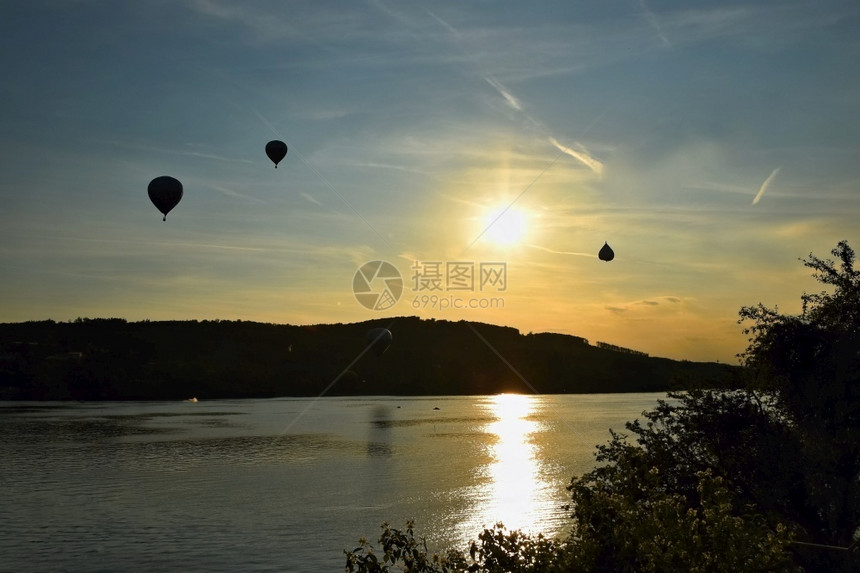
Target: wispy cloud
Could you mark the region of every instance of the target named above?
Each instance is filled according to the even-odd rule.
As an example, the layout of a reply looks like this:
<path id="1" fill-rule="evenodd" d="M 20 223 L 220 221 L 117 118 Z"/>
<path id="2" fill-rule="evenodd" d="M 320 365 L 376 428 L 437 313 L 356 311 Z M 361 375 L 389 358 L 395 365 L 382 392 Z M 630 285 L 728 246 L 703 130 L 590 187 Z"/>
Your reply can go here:
<path id="1" fill-rule="evenodd" d="M 271 39 L 276 38 L 281 38 L 290 34 L 296 34 L 296 30 L 281 19 L 272 18 L 270 14 L 265 14 L 231 4 L 218 2 L 213 0 L 191 0 L 188 4 L 191 8 L 209 17 L 227 21 L 237 22 L 253 30 L 258 34 Z"/>
<path id="2" fill-rule="evenodd" d="M 251 196 L 240 193 L 228 188 L 216 185 L 212 185 L 212 188 L 227 196 L 241 199 L 257 203 L 265 204 L 266 202 L 256 197 Z"/>
<path id="3" fill-rule="evenodd" d="M 280 138 L 283 137 L 278 129 L 264 116 L 252 106 L 248 105 L 248 109 L 276 136 Z"/>
<path id="4" fill-rule="evenodd" d="M 159 241 L 135 239 L 77 237 L 73 236 L 54 236 L 49 238 L 54 239 L 76 252 L 80 252 L 81 248 L 77 246 L 73 248 L 68 246 L 72 243 L 82 243 L 94 245 L 103 245 L 115 248 L 119 245 L 126 246 L 116 250 L 101 250 L 97 252 L 104 256 L 119 252 L 130 256 L 129 246 L 134 247 L 134 255 L 152 248 L 168 248 L 175 252 L 186 249 L 209 249 L 254 252 L 269 252 L 276 250 L 268 246 L 246 246 L 195 242 L 189 241 Z M 284 252 L 291 252 L 284 249 L 276 249 Z M 92 251 L 88 254 L 96 253 Z"/>
<path id="5" fill-rule="evenodd" d="M 603 308 L 611 312 L 618 313 L 630 311 L 640 308 L 654 308 L 668 303 L 673 305 L 682 303 L 683 301 L 680 297 L 669 295 L 664 295 L 651 298 L 607 305 Z"/>
<path id="6" fill-rule="evenodd" d="M 560 151 L 573 157 L 581 162 L 594 172 L 598 177 L 602 177 L 604 166 L 602 162 L 591 156 L 587 149 L 584 148 L 581 144 L 577 144 L 581 149 L 578 151 L 563 145 L 554 138 L 550 136 L 549 141 Z"/>
<path id="7" fill-rule="evenodd" d="M 303 19 L 301 29 L 294 25 L 295 18 L 289 18 L 289 11 L 265 11 L 255 5 L 240 5 L 236 3 L 217 0 L 187 0 L 186 5 L 192 10 L 207 17 L 243 27 L 247 30 L 255 43 L 274 43 L 282 41 L 300 41 L 314 46 L 325 52 L 331 52 L 330 48 L 319 41 L 319 33 L 312 36 L 304 33 L 304 30 L 313 28 L 315 24 L 328 24 L 332 26 L 330 38 L 336 38 L 338 33 L 345 36 L 346 30 L 341 26 L 336 26 L 333 18 L 340 20 L 347 26 L 352 26 L 347 15 L 342 15 L 335 11 L 325 15 L 312 24 Z M 310 13 L 303 16 L 309 17 Z"/>
<path id="8" fill-rule="evenodd" d="M 608 311 L 615 313 L 622 313 L 627 311 L 628 309 L 623 307 L 609 306 L 605 306 L 604 308 Z"/>
<path id="9" fill-rule="evenodd" d="M 385 3 L 379 0 L 370 0 L 369 4 L 405 28 L 413 28 L 414 26 L 411 20 L 407 17 L 386 5 Z"/>
<path id="10" fill-rule="evenodd" d="M 749 194 L 749 186 L 735 184 L 731 184 L 714 181 L 701 181 L 684 185 L 683 189 L 701 191 L 727 193 L 747 195 Z"/>
<path id="11" fill-rule="evenodd" d="M 656 16 L 649 8 L 644 0 L 640 0 L 640 4 L 645 14 L 645 18 L 655 31 L 665 47 L 671 47 L 671 43 L 665 34 Z"/>
<path id="12" fill-rule="evenodd" d="M 597 255 L 593 253 L 578 252 L 568 251 L 560 251 L 551 249 L 537 245 L 529 244 L 528 247 L 532 248 L 553 254 L 567 255 L 574 256 L 580 256 L 590 258 L 597 258 Z"/>
<path id="13" fill-rule="evenodd" d="M 762 184 L 758 192 L 752 201 L 752 205 L 758 204 L 760 200 L 771 184 L 780 170 L 780 167 L 776 167 L 771 173 Z"/>
<path id="14" fill-rule="evenodd" d="M 247 159 L 198 151 L 191 149 L 184 149 L 176 147 L 147 145 L 135 143 L 120 139 L 104 139 L 94 138 L 89 141 L 132 150 L 153 152 L 162 154 L 211 160 L 219 162 L 226 162 L 253 165 L 254 161 Z"/>
<path id="15" fill-rule="evenodd" d="M 319 206 L 325 206 L 324 204 L 309 194 L 305 192 L 301 192 L 300 194 L 303 198 L 312 203 Z"/>
<path id="16" fill-rule="evenodd" d="M 408 166 L 390 163 L 367 161 L 356 161 L 354 162 L 344 162 L 343 166 L 363 168 L 391 170 L 423 175 L 432 176 L 435 175 L 430 171 L 413 168 Z"/>
<path id="17" fill-rule="evenodd" d="M 430 10 L 426 8 L 425 12 L 429 15 L 445 28 L 449 32 L 455 35 L 459 35 L 459 31 L 446 21 L 440 17 Z"/>
<path id="18" fill-rule="evenodd" d="M 493 78 L 485 75 L 484 79 L 502 95 L 508 105 L 514 109 L 520 111 L 523 109 L 522 104 L 519 99 L 512 95 L 510 91 L 499 82 Z"/>
<path id="19" fill-rule="evenodd" d="M 296 151 L 301 162 L 316 175 L 318 179 L 350 209 L 381 241 L 387 245 L 389 245 L 389 243 L 385 236 L 378 231 L 344 196 L 343 194 L 339 193 L 319 171 L 299 153 Z"/>

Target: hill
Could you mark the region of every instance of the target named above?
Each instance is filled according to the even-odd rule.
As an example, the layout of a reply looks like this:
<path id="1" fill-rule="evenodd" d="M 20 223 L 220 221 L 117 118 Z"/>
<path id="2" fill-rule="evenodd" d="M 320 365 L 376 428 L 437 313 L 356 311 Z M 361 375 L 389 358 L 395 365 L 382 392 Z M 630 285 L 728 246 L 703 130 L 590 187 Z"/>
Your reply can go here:
<path id="1" fill-rule="evenodd" d="M 715 363 L 700 363 L 659 358 L 605 343 L 590 344 L 583 338 L 552 333 L 524 334 L 513 328 L 463 321 L 422 320 L 414 316 L 355 323 L 300 326 L 237 321 L 198 321 L 128 322 L 122 319 L 79 319 L 67 323 L 48 321 L 0 324 L 0 400 L 103 400 L 184 399 L 193 396 L 203 399 L 332 395 L 467 395 L 506 392 L 573 393 L 660 391 L 692 385 L 709 386 L 730 384 L 739 367 Z M 379 326 L 391 329 L 395 341 L 383 356 L 366 351 L 366 331 Z"/>

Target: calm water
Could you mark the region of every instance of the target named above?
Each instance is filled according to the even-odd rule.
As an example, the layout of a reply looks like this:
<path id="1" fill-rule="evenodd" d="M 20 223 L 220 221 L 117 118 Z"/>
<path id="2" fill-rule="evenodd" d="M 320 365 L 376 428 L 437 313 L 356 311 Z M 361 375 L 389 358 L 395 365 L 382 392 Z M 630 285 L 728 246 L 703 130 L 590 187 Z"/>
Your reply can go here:
<path id="1" fill-rule="evenodd" d="M 623 429 L 623 423 L 650 409 L 663 394 L 607 394 L 578 396 L 389 397 L 121 403 L 0 403 L 0 571 L 343 571 L 343 549 L 354 548 L 360 536 L 375 542 L 384 520 L 399 528 L 414 517 L 418 534 L 426 536 L 431 549 L 464 548 L 483 528 L 500 521 L 510 528 L 555 535 L 566 527 L 567 482 L 593 466 L 594 445 L 608 440 L 608 428 Z"/>

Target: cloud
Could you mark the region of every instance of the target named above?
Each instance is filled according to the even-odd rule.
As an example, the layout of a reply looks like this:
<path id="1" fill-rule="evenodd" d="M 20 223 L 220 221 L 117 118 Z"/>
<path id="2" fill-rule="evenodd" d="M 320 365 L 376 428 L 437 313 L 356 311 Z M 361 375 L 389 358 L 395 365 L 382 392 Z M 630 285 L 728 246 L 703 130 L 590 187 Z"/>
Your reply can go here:
<path id="1" fill-rule="evenodd" d="M 426 8 L 425 12 L 434 19 L 441 25 L 450 33 L 455 35 L 459 35 L 459 31 L 446 21 L 440 17 L 430 10 Z"/>
<path id="2" fill-rule="evenodd" d="M 713 181 L 703 181 L 684 185 L 684 189 L 703 191 L 709 191 L 725 193 L 731 193 L 748 195 L 749 191 L 749 186 L 729 184 Z"/>
<path id="3" fill-rule="evenodd" d="M 306 113 L 306 117 L 311 120 L 322 121 L 328 121 L 342 119 L 349 116 L 355 112 L 342 108 L 332 108 L 330 109 L 324 109 L 312 110 Z"/>
<path id="4" fill-rule="evenodd" d="M 251 196 L 240 193 L 228 188 L 217 185 L 211 185 L 212 188 L 227 196 L 241 199 L 256 203 L 266 204 L 266 202 L 256 197 Z"/>
<path id="5" fill-rule="evenodd" d="M 644 11 L 646 20 L 654 29 L 664 46 L 671 47 L 671 43 L 670 42 L 664 33 L 661 26 L 654 13 L 647 7 L 645 0 L 640 0 L 640 4 Z"/>
<path id="6" fill-rule="evenodd" d="M 683 302 L 680 297 L 669 295 L 665 295 L 647 299 L 643 299 L 609 305 L 604 306 L 604 309 L 615 313 L 619 313 L 636 310 L 637 308 L 648 307 L 654 308 L 666 304 L 664 303 L 677 304 Z"/>
<path id="7" fill-rule="evenodd" d="M 523 109 L 522 103 L 506 89 L 503 85 L 493 78 L 485 75 L 484 79 L 502 95 L 508 105 L 514 109 L 520 111 Z"/>
<path id="8" fill-rule="evenodd" d="M 150 151 L 162 154 L 211 160 L 219 162 L 224 162 L 237 163 L 249 165 L 253 165 L 257 162 L 247 159 L 198 151 L 191 149 L 182 149 L 177 147 L 159 146 L 139 144 L 119 139 L 106 139 L 94 138 L 88 141 L 96 143 L 133 150 L 144 151 Z"/>
<path id="9" fill-rule="evenodd" d="M 579 256 L 591 258 L 597 258 L 597 255 L 592 253 L 577 252 L 567 251 L 562 251 L 554 250 L 537 245 L 529 244 L 528 247 L 540 250 L 548 253 L 564 255 Z"/>
<path id="10" fill-rule="evenodd" d="M 300 195 L 308 201 L 319 206 L 325 206 L 324 204 L 309 194 L 305 192 L 301 192 Z"/>
<path id="11" fill-rule="evenodd" d="M 192 9 L 211 18 L 241 24 L 254 32 L 256 38 L 261 38 L 269 41 L 300 36 L 297 29 L 282 18 L 275 17 L 270 13 L 262 13 L 258 11 L 249 10 L 247 6 L 240 6 L 229 3 L 219 2 L 215 0 L 191 0 L 187 5 Z"/>
<path id="12" fill-rule="evenodd" d="M 758 205 L 758 202 L 761 201 L 762 196 L 767 189 L 776 177 L 776 174 L 779 173 L 779 166 L 771 172 L 770 173 L 761 185 L 752 203 L 754 205 Z"/>
<path id="13" fill-rule="evenodd" d="M 604 167 L 603 163 L 591 156 L 588 151 L 580 144 L 576 144 L 581 148 L 581 152 L 565 146 L 560 143 L 554 138 L 550 136 L 549 140 L 556 148 L 580 161 L 595 173 L 598 177 L 602 177 Z"/>
<path id="14" fill-rule="evenodd" d="M 767 190 L 776 176 L 780 172 L 780 167 L 776 167 L 771 173 L 762 184 L 757 194 L 753 200 L 751 205 L 756 205 Z"/>
<path id="15" fill-rule="evenodd" d="M 353 162 L 342 162 L 344 166 L 361 168 L 378 169 L 390 170 L 423 175 L 432 176 L 435 174 L 426 170 L 418 169 L 398 164 L 369 161 L 355 161 Z"/>

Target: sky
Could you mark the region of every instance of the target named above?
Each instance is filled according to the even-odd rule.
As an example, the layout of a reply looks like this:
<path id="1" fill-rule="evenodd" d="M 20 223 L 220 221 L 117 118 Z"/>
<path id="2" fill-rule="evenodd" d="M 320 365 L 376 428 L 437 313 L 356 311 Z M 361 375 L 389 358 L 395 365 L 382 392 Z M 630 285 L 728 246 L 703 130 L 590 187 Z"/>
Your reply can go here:
<path id="1" fill-rule="evenodd" d="M 0 59 L 4 72 L 0 98 L 0 322 L 109 316 L 133 320 L 246 320 L 285 324 L 346 323 L 401 316 L 493 323 L 529 332 L 561 332 L 675 359 L 735 362 L 748 343 L 737 318 L 740 307 L 760 303 L 799 314 L 801 293 L 821 290 L 800 261 L 811 253 L 825 258 L 841 239 L 860 247 L 860 5 L 855 1 L 645 1 L 472 2 L 155 0 L 139 1 L 0 1 Z M 147 195 L 149 181 L 164 174 L 180 179 L 185 194 L 164 222 Z M 276 169 L 263 150 L 274 138 L 288 143 L 289 153 Z M 374 306 L 355 296 L 355 288 L 394 295 Z M 403 283 L 371 274 L 376 269 L 395 269 Z M 596 257 L 605 242 L 615 251 L 611 263 Z"/>

